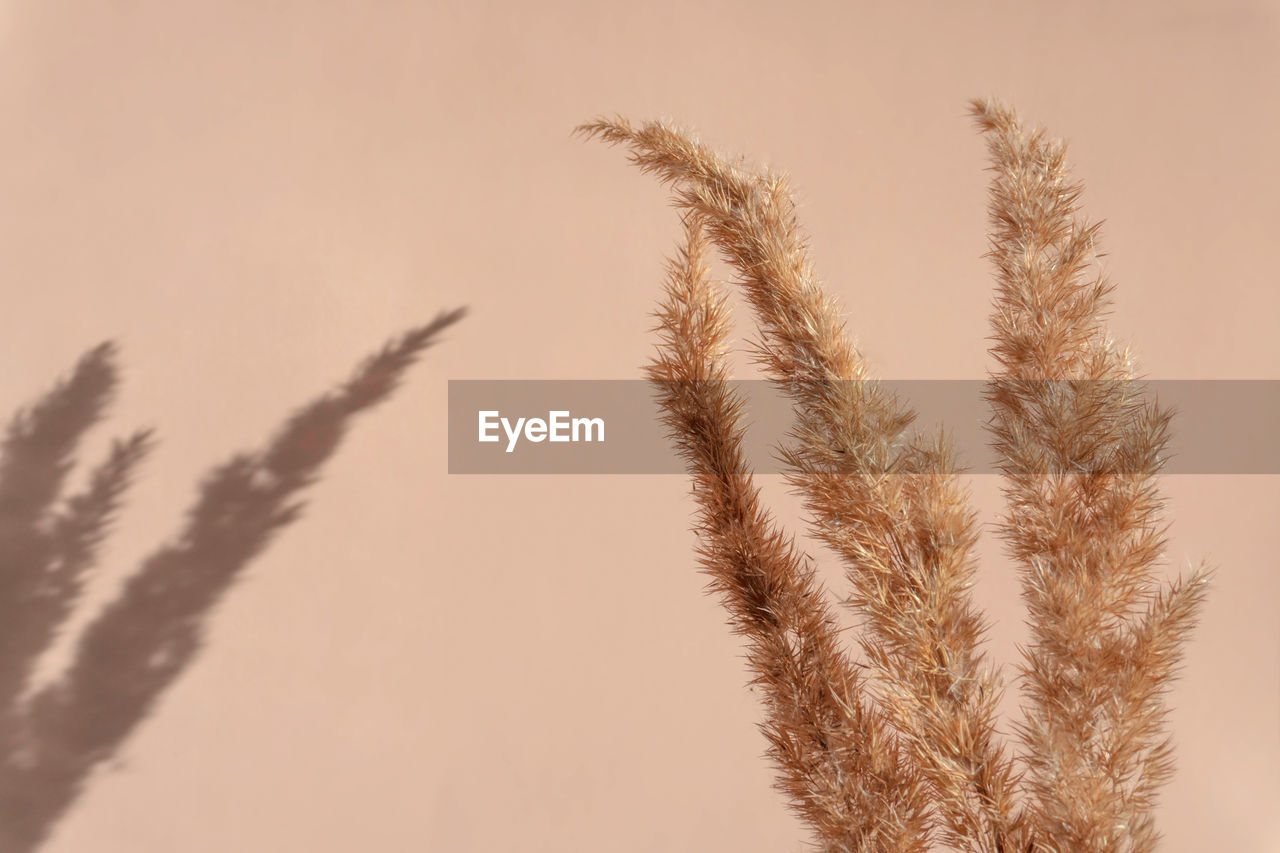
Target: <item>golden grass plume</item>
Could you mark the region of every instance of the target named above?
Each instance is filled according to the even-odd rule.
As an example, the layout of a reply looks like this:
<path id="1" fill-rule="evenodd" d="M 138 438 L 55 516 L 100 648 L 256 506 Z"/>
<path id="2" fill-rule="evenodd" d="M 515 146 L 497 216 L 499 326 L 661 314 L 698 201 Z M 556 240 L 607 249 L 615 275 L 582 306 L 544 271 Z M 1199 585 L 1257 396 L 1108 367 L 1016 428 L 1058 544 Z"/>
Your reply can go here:
<path id="1" fill-rule="evenodd" d="M 992 320 L 997 373 L 989 384 L 994 448 L 999 452 L 1009 510 L 1000 530 L 1019 565 L 1033 635 L 1020 669 L 1025 715 L 1012 745 L 996 733 L 1002 682 L 981 648 L 986 621 L 972 600 L 977 522 L 948 441 L 911 432 L 912 409 L 870 380 L 870 370 L 847 336 L 839 307 L 814 275 L 786 178 L 728 160 L 669 123 L 600 119 L 578 130 L 629 150 L 632 162 L 672 186 L 687 240 L 671 263 L 658 319 L 659 351 L 649 368 L 671 435 L 694 481 L 702 564 L 749 648 L 749 661 L 767 699 L 765 730 L 783 790 L 823 851 L 907 851 L 945 847 L 985 853 L 1154 850 L 1158 836 L 1151 820 L 1156 790 L 1172 770 L 1163 699 L 1206 590 L 1204 570 L 1164 587 L 1155 576 L 1164 539 L 1158 483 L 1170 416 L 1143 396 L 1126 353 L 1113 345 L 1101 320 L 1110 283 L 1087 277 L 1098 231 L 1082 217 L 1061 142 L 1023 128 L 1013 111 L 995 102 L 974 101 L 971 111 L 992 152 L 991 253 L 998 277 Z M 729 311 L 707 272 L 706 255 L 713 245 L 736 272 L 763 336 L 756 353 L 767 375 L 793 402 L 796 427 L 783 454 L 790 482 L 803 494 L 814 534 L 842 561 L 863 626 L 858 639 L 874 678 L 864 683 L 841 644 L 812 566 L 762 506 L 742 449 L 742 402 L 728 386 Z"/>

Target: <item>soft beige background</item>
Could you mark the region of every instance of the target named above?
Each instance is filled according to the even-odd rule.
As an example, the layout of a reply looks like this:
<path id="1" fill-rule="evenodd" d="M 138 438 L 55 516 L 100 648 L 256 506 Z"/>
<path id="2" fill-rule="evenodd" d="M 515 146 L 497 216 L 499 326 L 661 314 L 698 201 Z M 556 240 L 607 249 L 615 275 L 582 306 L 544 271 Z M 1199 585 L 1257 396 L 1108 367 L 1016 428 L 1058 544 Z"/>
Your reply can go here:
<path id="1" fill-rule="evenodd" d="M 981 377 L 986 368 L 985 151 L 964 112 L 968 97 L 993 93 L 1069 139 L 1091 214 L 1106 219 L 1107 267 L 1119 284 L 1113 325 L 1156 378 L 1279 378 L 1280 168 L 1280 9 L 1275 2 L 986 3 L 952 4 L 655 2 L 633 3 L 7 1 L 0 8 L 0 402 L 6 412 L 38 394 L 99 339 L 121 342 L 125 385 L 109 425 L 94 432 L 91 452 L 135 424 L 156 425 L 162 442 L 132 493 L 86 607 L 102 601 L 144 554 L 175 530 L 201 473 L 237 449 L 256 447 L 291 409 L 328 386 L 386 337 L 448 305 L 474 308 L 388 404 L 362 420 L 316 490 L 307 516 L 259 560 L 214 618 L 207 650 L 57 831 L 50 853 L 191 851 L 799 851 L 805 837 L 773 791 L 739 652 L 693 566 L 686 483 L 679 477 L 466 478 L 446 475 L 446 379 L 637 377 L 663 257 L 679 230 L 660 186 L 626 166 L 622 153 L 570 137 L 574 124 L 600 113 L 676 117 L 718 144 L 792 173 L 820 272 L 847 304 L 858 340 L 885 377 Z M 1169 477 L 1175 566 L 1207 555 L 1221 573 L 1173 700 L 1181 771 L 1163 799 L 1166 851 L 1280 851 L 1280 632 L 1276 629 L 1278 477 Z M 992 651 L 1007 660 L 1023 633 L 1014 578 L 989 535 L 981 597 L 997 620 Z M 998 504 L 995 480 L 973 481 L 989 521 Z M 796 503 L 768 485 L 788 514 Z"/>

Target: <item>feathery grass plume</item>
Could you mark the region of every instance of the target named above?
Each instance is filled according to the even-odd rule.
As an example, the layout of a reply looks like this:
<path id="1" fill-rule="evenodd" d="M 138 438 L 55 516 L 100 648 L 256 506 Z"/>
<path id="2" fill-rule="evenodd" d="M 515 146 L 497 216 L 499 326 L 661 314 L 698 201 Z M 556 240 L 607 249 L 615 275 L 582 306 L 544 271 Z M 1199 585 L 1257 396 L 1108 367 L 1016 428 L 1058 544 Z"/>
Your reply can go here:
<path id="1" fill-rule="evenodd" d="M 784 451 L 792 483 L 802 491 L 815 523 L 815 533 L 842 558 L 854 590 L 850 603 L 864 616 L 867 629 L 860 641 L 877 672 L 886 710 L 930 787 L 945 843 L 968 851 L 1014 851 L 1026 846 L 1023 818 L 1015 807 L 1015 768 L 995 738 L 995 711 L 1002 689 L 978 646 L 985 626 L 971 599 L 975 522 L 945 443 L 905 434 L 915 414 L 867 379 L 869 369 L 846 335 L 838 304 L 823 292 L 811 268 L 786 181 L 768 172 L 757 174 L 732 165 L 679 130 L 655 122 L 636 129 L 623 119 L 584 124 L 583 131 L 631 147 L 633 162 L 677 184 L 676 204 L 708 221 L 710 235 L 739 273 L 762 330 L 759 356 L 771 380 L 795 402 L 795 446 Z"/>
<path id="2" fill-rule="evenodd" d="M 237 456 L 213 471 L 203 485 L 180 536 L 151 555 L 79 637 L 69 670 L 26 702 L 7 709 L 8 728 L 0 770 L 0 849 L 21 853 L 36 850 L 78 797 L 92 768 L 116 754 L 126 739 L 149 714 L 157 700 L 194 660 L 212 610 L 254 557 L 264 550 L 278 531 L 301 516 L 300 493 L 317 479 L 322 466 L 335 452 L 352 418 L 388 398 L 407 369 L 465 312 L 457 309 L 401 336 L 359 366 L 349 381 L 295 413 L 262 451 Z M 71 513 L 98 518 L 84 507 L 119 495 L 119 467 L 127 467 L 127 452 L 119 450 L 82 499 L 71 501 Z M 57 487 L 48 480 L 63 468 L 45 463 L 41 494 L 56 495 Z M 66 466 L 69 446 L 57 458 Z M 31 459 L 21 463 L 25 471 L 34 468 Z M 82 534 L 69 541 L 86 542 Z"/>
<path id="3" fill-rule="evenodd" d="M 729 326 L 725 300 L 711 285 L 704 259 L 706 242 L 696 215 L 686 219 L 687 243 L 670 266 L 665 301 L 658 313 L 660 347 L 646 374 L 657 386 L 665 421 L 693 479 L 693 493 L 700 507 L 698 525 L 702 565 L 725 604 L 735 630 L 748 639 L 748 659 L 767 698 L 768 716 L 764 729 L 781 776 L 779 784 L 826 850 L 869 851 L 920 851 L 928 848 L 927 805 L 916 773 L 901 762 L 896 740 L 879 714 L 866 706 L 855 668 L 840 647 L 837 628 L 823 601 L 823 591 L 809 566 L 763 508 L 742 451 L 742 399 L 727 386 L 728 374 L 723 358 Z"/>
<path id="4" fill-rule="evenodd" d="M 993 352 L 1002 369 L 990 387 L 995 445 L 1002 455 L 1009 509 L 1001 532 L 1023 568 L 1023 595 L 1031 615 L 1032 638 L 1023 672 L 1029 706 L 1023 727 L 1031 786 L 1044 833 L 1064 850 L 1152 851 L 1158 837 L 1151 815 L 1156 789 L 1172 772 L 1170 744 L 1162 732 L 1166 713 L 1162 700 L 1206 590 L 1207 573 L 1202 569 L 1162 591 L 1155 577 L 1167 530 L 1155 476 L 1162 468 L 1171 414 L 1144 396 L 1128 354 L 1110 340 L 1102 321 L 1111 285 L 1104 277 L 1087 277 L 1098 230 L 1078 213 L 1079 184 L 1072 181 L 1065 162 L 1065 145 L 1038 132 L 1027 134 L 1010 108 L 975 100 L 972 113 L 987 136 L 995 174 L 991 191 L 992 253 L 997 269 Z"/>
<path id="5" fill-rule="evenodd" d="M 915 414 L 868 379 L 868 368 L 845 334 L 839 306 L 823 292 L 813 273 L 785 178 L 727 161 L 682 131 L 660 122 L 636 126 L 621 118 L 586 123 L 579 131 L 629 148 L 632 162 L 674 186 L 674 204 L 699 223 L 738 274 L 763 336 L 755 351 L 771 380 L 790 396 L 795 412 L 794 444 L 783 451 L 791 482 L 804 494 L 814 533 L 841 558 L 853 590 L 849 603 L 863 616 L 862 646 L 874 668 L 877 703 L 863 711 L 891 721 L 903 749 L 904 779 L 918 773 L 930 792 L 929 835 L 954 848 L 970 851 L 1148 851 L 1157 839 L 1150 815 L 1156 789 L 1172 770 L 1162 700 L 1206 589 L 1202 572 L 1161 591 L 1152 576 L 1165 538 L 1154 477 L 1159 470 L 1170 418 L 1134 385 L 1127 355 L 1107 340 L 1099 316 L 1109 284 L 1081 282 L 1096 232 L 1074 215 L 1078 188 L 1067 180 L 1062 146 L 1038 134 L 1026 139 L 1011 112 L 997 106 L 975 105 L 996 162 L 992 242 L 1000 279 L 993 319 L 996 357 L 1006 372 L 992 385 L 994 444 L 1003 457 L 1010 511 L 1003 531 L 1022 566 L 1033 637 L 1022 674 L 1031 708 L 1019 729 L 1025 753 L 1010 757 L 995 734 L 1000 683 L 979 649 L 985 621 L 971 600 L 976 522 L 947 441 L 907 433 Z M 732 432 L 704 412 L 716 400 L 667 393 L 667 421 L 693 473 L 705 536 L 703 563 L 715 572 L 717 555 L 741 553 L 737 539 L 718 552 L 713 532 L 730 505 L 726 491 L 736 486 L 714 464 L 743 465 L 740 457 L 705 448 L 711 434 L 741 439 L 735 397 L 725 397 Z M 691 364 L 709 362 L 702 375 L 723 381 L 724 308 L 692 285 L 696 263 L 687 257 L 674 273 L 661 327 L 663 355 L 650 377 L 669 380 Z M 816 614 L 826 612 L 816 592 L 798 602 Z M 794 560 L 778 569 L 806 579 L 807 566 Z"/>

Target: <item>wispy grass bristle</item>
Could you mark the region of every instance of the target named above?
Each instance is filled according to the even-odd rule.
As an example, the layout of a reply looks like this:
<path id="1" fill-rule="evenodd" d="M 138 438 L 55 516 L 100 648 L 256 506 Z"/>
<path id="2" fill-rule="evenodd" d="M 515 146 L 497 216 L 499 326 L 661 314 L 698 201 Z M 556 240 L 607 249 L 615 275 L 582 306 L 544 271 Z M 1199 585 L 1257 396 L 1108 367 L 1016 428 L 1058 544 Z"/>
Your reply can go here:
<path id="1" fill-rule="evenodd" d="M 912 409 L 878 385 L 845 331 L 842 311 L 815 277 L 786 178 L 727 159 L 670 123 L 599 119 L 578 128 L 583 134 L 626 147 L 633 163 L 669 184 L 685 219 L 687 242 L 671 266 L 660 316 L 658 355 L 649 368 L 674 442 L 693 477 L 702 563 L 748 644 L 751 664 L 768 697 L 766 729 L 783 788 L 825 852 L 948 848 L 987 853 L 1152 850 L 1157 838 L 1151 815 L 1157 789 L 1172 771 L 1162 700 L 1206 591 L 1204 572 L 1162 587 L 1154 577 L 1165 539 L 1156 476 L 1162 466 L 1171 415 L 1145 398 L 1128 355 L 1108 338 L 1102 319 L 1111 283 L 1088 276 L 1099 234 L 1077 211 L 1080 189 L 1067 172 L 1065 146 L 1040 132 L 1026 133 L 1011 109 L 977 100 L 972 113 L 988 140 L 993 162 L 991 255 L 997 272 L 992 352 L 1001 370 L 990 382 L 993 445 L 1001 457 L 1009 509 L 1001 531 L 1020 566 L 1033 636 L 1020 671 L 1026 715 L 1013 746 L 996 733 L 1002 682 L 981 648 L 987 621 L 972 600 L 977 522 L 948 441 L 911 432 Z M 796 426 L 784 454 L 789 480 L 803 494 L 814 534 L 842 562 L 862 626 L 859 639 L 874 678 L 863 684 L 840 647 L 812 566 L 760 505 L 742 449 L 742 403 L 725 384 L 730 321 L 724 298 L 710 283 L 703 255 L 712 245 L 734 270 L 763 337 L 757 354 L 767 375 L 792 401 Z"/>

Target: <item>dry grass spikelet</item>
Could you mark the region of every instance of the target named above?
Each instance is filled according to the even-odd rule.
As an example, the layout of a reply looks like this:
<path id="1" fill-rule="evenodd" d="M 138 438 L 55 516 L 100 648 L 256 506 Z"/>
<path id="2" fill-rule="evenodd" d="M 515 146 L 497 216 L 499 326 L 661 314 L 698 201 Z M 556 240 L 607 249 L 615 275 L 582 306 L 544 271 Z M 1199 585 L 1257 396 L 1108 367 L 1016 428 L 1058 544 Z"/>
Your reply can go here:
<path id="1" fill-rule="evenodd" d="M 1001 681 L 981 650 L 986 621 L 971 599 L 977 523 L 948 442 L 909 431 L 915 413 L 876 382 L 846 333 L 841 310 L 816 279 L 785 177 L 730 161 L 669 123 L 600 119 L 578 130 L 629 150 L 633 164 L 669 183 L 685 219 L 687 241 L 671 265 L 659 317 L 657 356 L 649 368 L 674 443 L 693 477 L 702 563 L 749 648 L 749 661 L 768 698 L 766 730 L 783 787 L 823 851 L 903 851 L 941 845 L 967 851 L 1147 851 L 1158 838 L 1150 817 L 1156 790 L 1172 771 L 1162 701 L 1205 592 L 1204 572 L 1162 588 L 1153 575 L 1164 542 L 1155 476 L 1161 468 L 1170 415 L 1145 399 L 1126 354 L 1110 341 L 1100 320 L 1110 283 L 1086 278 L 1098 232 L 1078 215 L 1079 186 L 1069 178 L 1062 143 L 1023 129 L 1011 109 L 975 101 L 972 112 L 989 141 L 995 175 L 991 196 L 992 248 L 998 285 L 992 318 L 998 374 L 990 385 L 993 444 L 1001 456 L 1009 508 L 1002 532 L 1021 569 L 1033 637 L 1021 669 L 1026 715 L 1015 752 L 996 733 Z M 863 627 L 859 640 L 875 678 L 864 686 L 841 646 L 813 569 L 761 505 L 742 451 L 742 402 L 727 385 L 728 312 L 703 259 L 713 245 L 736 272 L 763 335 L 757 354 L 767 375 L 793 403 L 796 427 L 784 455 L 790 481 L 804 496 L 814 533 L 842 562 Z"/>

